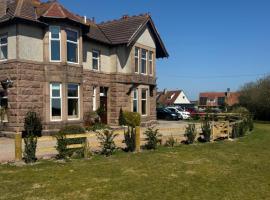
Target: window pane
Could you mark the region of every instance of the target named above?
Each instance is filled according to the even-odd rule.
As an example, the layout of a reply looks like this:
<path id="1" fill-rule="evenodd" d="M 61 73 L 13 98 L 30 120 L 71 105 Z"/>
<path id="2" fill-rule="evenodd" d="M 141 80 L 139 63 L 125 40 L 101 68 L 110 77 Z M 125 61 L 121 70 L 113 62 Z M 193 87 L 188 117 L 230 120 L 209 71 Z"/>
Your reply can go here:
<path id="1" fill-rule="evenodd" d="M 138 112 L 138 107 L 137 104 L 138 106 L 137 100 L 133 100 L 133 112 Z"/>
<path id="2" fill-rule="evenodd" d="M 53 40 L 51 42 L 51 60 L 58 60 L 56 61 L 60 60 L 60 41 L 56 40 L 57 41 Z"/>
<path id="3" fill-rule="evenodd" d="M 149 71 L 150 69 L 149 73 L 152 74 L 153 72 L 153 70 L 152 61 L 149 61 Z"/>
<path id="4" fill-rule="evenodd" d="M 7 44 L 7 37 L 2 37 L 0 40 L 0 44 L 3 45 L 3 44 Z"/>
<path id="5" fill-rule="evenodd" d="M 61 117 L 61 99 L 52 99 L 51 106 L 52 106 L 51 109 L 52 117 L 57 117 L 55 116 L 60 117 Z"/>
<path id="6" fill-rule="evenodd" d="M 138 72 L 139 64 L 139 59 L 137 58 L 135 58 L 135 72 Z"/>
<path id="7" fill-rule="evenodd" d="M 92 54 L 93 58 L 99 58 L 99 52 L 95 51 L 93 51 Z"/>
<path id="8" fill-rule="evenodd" d="M 68 84 L 68 97 L 78 97 L 78 85 L 74 84 Z"/>
<path id="9" fill-rule="evenodd" d="M 72 43 L 68 42 L 67 43 L 67 58 L 68 62 L 72 62 L 77 63 L 78 61 L 78 53 L 77 55 L 78 51 L 77 44 Z"/>
<path id="10" fill-rule="evenodd" d="M 135 48 L 135 57 L 138 57 L 139 55 L 139 48 Z"/>
<path id="11" fill-rule="evenodd" d="M 73 116 L 71 117 L 76 118 L 80 117 L 78 115 L 78 99 L 68 99 L 68 116 Z"/>
<path id="12" fill-rule="evenodd" d="M 149 53 L 149 60 L 152 60 L 153 54 L 153 52 L 151 50 Z"/>
<path id="13" fill-rule="evenodd" d="M 93 69 L 98 70 L 98 60 L 97 59 L 93 59 Z"/>
<path id="14" fill-rule="evenodd" d="M 78 38 L 77 33 L 76 31 L 66 30 L 67 36 L 67 40 L 74 41 L 72 42 L 77 42 L 78 39 L 76 38 Z"/>
<path id="15" fill-rule="evenodd" d="M 146 99 L 146 90 L 142 90 L 142 99 Z"/>
<path id="16" fill-rule="evenodd" d="M 0 58 L 1 60 L 6 59 L 7 59 L 7 52 L 8 54 L 7 50 L 7 46 L 2 46 L 0 49 Z"/>
<path id="17" fill-rule="evenodd" d="M 59 27 L 50 27 L 51 34 L 51 38 L 55 39 L 59 39 L 59 35 L 60 29 Z"/>
<path id="18" fill-rule="evenodd" d="M 141 60 L 141 73 L 147 74 L 146 73 L 146 60 Z"/>
<path id="19" fill-rule="evenodd" d="M 145 59 L 146 59 L 146 50 L 142 49 L 142 58 Z"/>
<path id="20" fill-rule="evenodd" d="M 142 115 L 146 115 L 146 100 L 142 100 Z"/>

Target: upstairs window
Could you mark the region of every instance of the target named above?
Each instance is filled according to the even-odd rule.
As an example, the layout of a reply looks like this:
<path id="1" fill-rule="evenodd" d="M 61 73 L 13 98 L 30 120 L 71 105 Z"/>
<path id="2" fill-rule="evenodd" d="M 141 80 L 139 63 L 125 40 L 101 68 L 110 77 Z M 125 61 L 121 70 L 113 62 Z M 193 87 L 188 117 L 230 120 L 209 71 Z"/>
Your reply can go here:
<path id="1" fill-rule="evenodd" d="M 135 73 L 139 73 L 139 59 L 140 49 L 136 47 L 135 50 Z"/>
<path id="2" fill-rule="evenodd" d="M 99 70 L 100 68 L 100 52 L 96 50 L 93 50 L 92 55 L 92 69 L 95 70 Z"/>
<path id="3" fill-rule="evenodd" d="M 147 89 L 142 89 L 141 92 L 141 114 L 144 116 L 148 115 L 147 114 Z"/>
<path id="4" fill-rule="evenodd" d="M 147 74 L 147 51 L 144 49 L 142 49 L 141 52 L 141 73 L 143 74 Z"/>
<path id="5" fill-rule="evenodd" d="M 3 35 L 5 36 L 0 36 L 0 60 L 7 60 L 8 58 L 8 39 L 7 35 Z"/>
<path id="6" fill-rule="evenodd" d="M 62 92 L 61 87 L 63 86 L 59 83 L 51 83 L 50 86 L 50 104 L 51 120 L 56 121 L 61 120 L 62 112 Z"/>
<path id="7" fill-rule="evenodd" d="M 133 91 L 133 112 L 138 112 L 138 89 L 135 88 Z"/>
<path id="8" fill-rule="evenodd" d="M 78 63 L 78 56 L 79 58 L 78 53 L 79 52 L 78 45 L 78 33 L 77 31 L 67 30 L 66 29 L 67 39 L 67 61 L 71 63 Z"/>
<path id="9" fill-rule="evenodd" d="M 148 57 L 148 61 L 149 65 L 148 63 L 149 69 L 149 74 L 152 75 L 153 75 L 153 52 L 151 51 L 149 51 Z"/>
<path id="10" fill-rule="evenodd" d="M 49 33 L 50 41 L 50 61 L 59 62 L 61 61 L 61 38 L 60 27 L 56 26 L 51 26 L 50 29 L 50 35 Z"/>
<path id="11" fill-rule="evenodd" d="M 71 119 L 78 119 L 79 117 L 79 85 L 77 84 L 68 84 L 68 118 Z"/>

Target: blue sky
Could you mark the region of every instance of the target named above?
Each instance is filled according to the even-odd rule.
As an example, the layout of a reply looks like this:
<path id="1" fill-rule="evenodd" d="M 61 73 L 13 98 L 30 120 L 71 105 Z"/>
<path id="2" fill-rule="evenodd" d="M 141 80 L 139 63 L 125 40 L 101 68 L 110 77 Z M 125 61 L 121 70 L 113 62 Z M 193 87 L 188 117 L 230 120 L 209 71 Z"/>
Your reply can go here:
<path id="1" fill-rule="evenodd" d="M 245 83 L 259 78 L 270 72 L 270 1 L 266 0 L 153 0 L 102 0 L 98 1 L 86 0 L 60 0 L 67 8 L 81 15 L 85 15 L 88 17 L 95 17 L 97 22 L 120 18 L 124 14 L 134 15 L 142 13 L 150 13 L 161 36 L 168 50 L 170 55 L 169 59 L 162 59 L 157 62 L 158 87 L 160 90 L 164 88 L 171 89 L 183 89 L 191 100 L 196 100 L 200 91 L 225 91 L 228 87 L 232 90 L 237 90 Z"/>

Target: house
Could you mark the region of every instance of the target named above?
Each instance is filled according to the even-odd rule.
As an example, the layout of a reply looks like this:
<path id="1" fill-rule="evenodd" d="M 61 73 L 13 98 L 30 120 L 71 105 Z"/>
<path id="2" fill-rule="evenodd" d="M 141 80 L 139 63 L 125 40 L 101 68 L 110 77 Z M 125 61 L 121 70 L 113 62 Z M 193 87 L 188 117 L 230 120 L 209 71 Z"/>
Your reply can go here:
<path id="1" fill-rule="evenodd" d="M 226 105 L 231 106 L 232 106 L 239 103 L 239 99 L 240 93 L 238 92 L 230 92 L 229 90 L 226 92 L 206 92 L 200 93 L 199 98 L 199 106 L 202 107 L 222 107 Z"/>
<path id="2" fill-rule="evenodd" d="M 158 92 L 157 95 L 157 104 L 165 106 L 178 105 L 186 105 L 191 103 L 185 94 L 183 90 L 179 90 L 169 91 L 165 90 L 161 92 Z"/>
<path id="3" fill-rule="evenodd" d="M 1 109 L 5 111 L 5 117 L 0 126 L 1 131 L 19 131 L 23 130 L 24 119 L 27 112 L 33 109 L 40 114 L 45 131 L 53 131 L 70 124 L 83 124 L 84 115 L 88 112 L 97 110 L 101 106 L 105 111 L 102 121 L 110 125 L 117 125 L 120 109 L 141 113 L 143 125 L 156 123 L 156 59 L 168 57 L 168 53 L 150 15 L 146 14 L 135 16 L 124 16 L 119 19 L 100 23 L 72 13 L 57 1 L 42 2 L 38 0 L 0 0 L 0 79 L 5 87 L 1 87 L 2 94 Z"/>

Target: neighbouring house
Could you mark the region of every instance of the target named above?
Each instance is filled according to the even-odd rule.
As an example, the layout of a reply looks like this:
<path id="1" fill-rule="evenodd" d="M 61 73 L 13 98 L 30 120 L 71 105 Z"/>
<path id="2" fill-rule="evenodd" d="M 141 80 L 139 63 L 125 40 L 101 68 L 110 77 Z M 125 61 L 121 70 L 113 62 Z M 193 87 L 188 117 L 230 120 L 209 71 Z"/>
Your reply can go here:
<path id="1" fill-rule="evenodd" d="M 3 86 L 0 90 L 1 108 L 4 112 L 4 119 L 0 125 L 0 131 L 22 131 L 25 116 L 28 111 L 34 110 L 40 114 L 44 126 L 44 130 L 49 132 L 57 130 L 65 125 L 76 124 L 82 125 L 85 113 L 96 110 L 101 106 L 105 112 L 102 121 L 110 125 L 117 125 L 120 109 L 141 113 L 143 124 L 151 124 L 156 122 L 156 59 L 168 57 L 168 53 L 150 15 L 146 14 L 135 16 L 126 15 L 119 19 L 106 22 L 99 23 L 73 13 L 56 1 L 41 2 L 40 0 L 0 0 L 0 80 Z"/>
<path id="2" fill-rule="evenodd" d="M 199 106 L 202 107 L 223 107 L 227 105 L 228 106 L 232 106 L 239 103 L 239 99 L 240 93 L 238 92 L 230 92 L 229 90 L 226 92 L 206 92 L 200 93 L 199 98 Z"/>
<path id="3" fill-rule="evenodd" d="M 157 104 L 163 106 L 167 106 L 178 105 L 183 106 L 191 103 L 185 94 L 183 90 L 179 90 L 169 91 L 165 90 L 161 92 L 157 92 Z"/>

